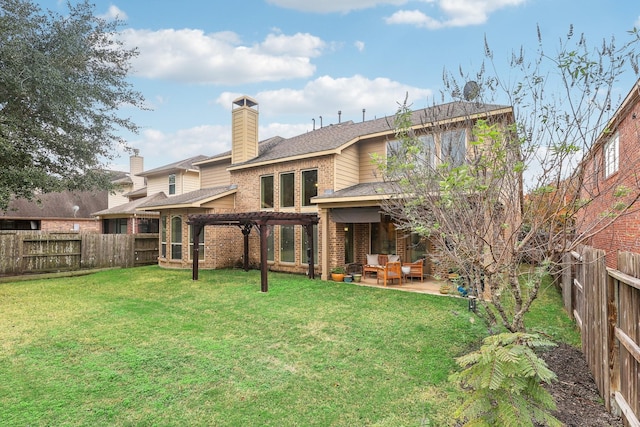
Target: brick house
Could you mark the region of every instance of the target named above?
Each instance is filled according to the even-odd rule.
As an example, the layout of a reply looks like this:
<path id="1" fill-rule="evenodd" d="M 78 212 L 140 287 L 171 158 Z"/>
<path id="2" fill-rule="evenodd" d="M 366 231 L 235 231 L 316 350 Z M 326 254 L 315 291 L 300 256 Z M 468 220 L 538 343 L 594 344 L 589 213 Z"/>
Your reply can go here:
<path id="1" fill-rule="evenodd" d="M 233 101 L 232 118 L 232 150 L 193 163 L 199 168 L 199 190 L 145 204 L 139 209 L 159 211 L 162 252 L 158 262 L 160 266 L 187 268 L 191 266 L 193 230 L 187 223 L 189 214 L 257 212 L 262 211 L 305 213 L 315 213 L 320 218 L 314 240 L 315 268 L 323 279 L 327 278 L 331 267 L 353 263 L 365 264 L 367 253 L 398 254 L 404 262 L 427 258 L 426 275 L 434 274 L 428 260 L 433 247 L 417 235 L 397 232 L 393 222 L 379 211 L 382 200 L 394 196 L 382 179 L 372 159 L 373 154 L 384 157 L 395 138 L 393 119 L 388 117 L 355 123 L 351 121 L 328 125 L 291 138 L 276 137 L 258 142 L 258 103 L 245 95 Z M 415 111 L 412 115 L 413 129 L 422 135 L 437 155 L 447 152 L 456 152 L 464 158 L 473 125 L 479 119 L 512 121 L 512 107 L 465 102 L 454 102 Z M 270 270 L 297 273 L 309 271 L 306 256 L 306 236 L 301 226 L 275 226 L 268 234 L 268 257 Z M 243 254 L 243 236 L 236 227 L 207 226 L 200 237 L 199 264 L 201 268 L 219 268 L 241 265 Z M 250 235 L 250 264 L 257 266 L 259 262 L 259 238 L 253 231 Z M 438 131 L 443 123 L 447 123 L 447 131 Z"/>
<path id="2" fill-rule="evenodd" d="M 607 251 L 606 262 L 608 267 L 616 268 L 617 251 L 640 252 L 640 206 L 636 201 L 639 192 L 638 173 L 640 161 L 640 81 L 638 79 L 587 155 L 580 168 L 582 184 L 579 198 L 587 204 L 586 209 L 576 217 L 576 233 L 582 237 L 586 237 L 585 244 Z M 631 205 L 627 211 L 608 225 L 608 218 L 614 218 L 621 207 Z"/>
<path id="3" fill-rule="evenodd" d="M 71 192 L 55 192 L 36 195 L 36 200 L 16 199 L 11 201 L 6 212 L 0 212 L 0 230 L 4 231 L 13 230 L 23 230 L 49 232 L 66 232 L 101 233 L 101 225 L 92 214 L 93 211 L 106 208 L 108 197 L 108 191 L 93 191 Z"/>

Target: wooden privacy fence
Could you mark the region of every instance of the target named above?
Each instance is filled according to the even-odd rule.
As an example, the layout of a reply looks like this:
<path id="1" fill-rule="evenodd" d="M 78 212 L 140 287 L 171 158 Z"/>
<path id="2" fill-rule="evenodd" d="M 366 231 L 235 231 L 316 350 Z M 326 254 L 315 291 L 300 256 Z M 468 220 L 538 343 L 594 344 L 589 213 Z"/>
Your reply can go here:
<path id="1" fill-rule="evenodd" d="M 618 270 L 605 267 L 605 252 L 584 246 L 580 251 L 565 255 L 562 279 L 563 298 L 565 307 L 574 318 L 581 331 L 582 339 L 582 349 L 598 388 L 608 410 L 622 415 L 629 426 L 640 426 L 640 390 L 638 386 L 640 377 L 640 254 L 624 252 L 618 254 Z"/>
<path id="2" fill-rule="evenodd" d="M 113 267 L 131 267 L 156 263 L 158 255 L 158 234 L 70 234 L 22 232 L 9 232 L 0 234 L 0 275 L 15 275 Z"/>

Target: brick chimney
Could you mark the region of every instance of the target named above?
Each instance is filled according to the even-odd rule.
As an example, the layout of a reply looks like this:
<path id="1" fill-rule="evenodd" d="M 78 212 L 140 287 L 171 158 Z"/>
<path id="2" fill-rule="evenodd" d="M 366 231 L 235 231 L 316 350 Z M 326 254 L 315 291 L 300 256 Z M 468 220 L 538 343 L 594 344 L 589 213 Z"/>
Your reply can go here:
<path id="1" fill-rule="evenodd" d="M 139 150 L 134 148 L 133 153 L 134 153 L 130 158 L 130 177 L 133 183 L 133 189 L 134 191 L 144 187 L 145 185 L 145 178 L 136 175 L 144 171 L 144 164 L 143 157 L 139 156 Z"/>
<path id="2" fill-rule="evenodd" d="M 231 164 L 241 163 L 257 157 L 258 153 L 258 102 L 247 96 L 242 96 L 233 101 L 232 110 L 232 157 Z"/>

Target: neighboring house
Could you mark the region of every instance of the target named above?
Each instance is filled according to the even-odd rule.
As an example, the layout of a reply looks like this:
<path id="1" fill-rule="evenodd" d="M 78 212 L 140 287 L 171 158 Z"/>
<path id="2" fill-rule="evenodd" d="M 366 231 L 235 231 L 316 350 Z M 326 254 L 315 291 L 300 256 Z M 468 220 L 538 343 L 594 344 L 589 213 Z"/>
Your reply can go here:
<path id="1" fill-rule="evenodd" d="M 163 193 L 170 197 L 183 194 L 200 189 L 200 172 L 196 164 L 199 161 L 206 159 L 207 157 L 203 155 L 196 156 L 154 169 L 137 173 L 138 176 L 146 178 L 147 186 L 147 195 L 152 195 L 158 193 Z"/>
<path id="2" fill-rule="evenodd" d="M 138 150 L 134 150 L 134 154 L 130 158 L 130 170 L 128 174 L 112 181 L 115 189 L 109 193 L 108 208 L 92 213 L 101 223 L 101 229 L 103 234 L 125 234 L 148 233 L 159 233 L 159 212 L 146 212 L 137 210 L 138 206 L 156 198 L 157 194 L 147 197 L 146 179 L 143 174 L 144 170 L 144 159 L 139 155 Z"/>
<path id="3" fill-rule="evenodd" d="M 91 213 L 106 208 L 108 201 L 108 191 L 102 191 L 94 192 L 86 191 L 77 193 L 65 192 L 48 193 L 37 195 L 35 201 L 29 201 L 25 199 L 17 199 L 10 202 L 8 210 L 0 214 L 0 230 L 38 230 L 46 232 L 77 232 L 100 233 L 101 225 Z"/>
<path id="4" fill-rule="evenodd" d="M 331 267 L 352 263 L 365 264 L 367 253 L 396 254 L 404 261 L 412 261 L 429 256 L 433 249 L 429 242 L 414 234 L 399 233 L 390 218 L 380 213 L 382 200 L 394 196 L 382 179 L 371 157 L 375 154 L 385 158 L 389 144 L 394 144 L 393 118 L 383 118 L 355 123 L 351 121 L 325 126 L 292 138 L 275 137 L 258 143 L 258 102 L 244 95 L 233 102 L 232 117 L 232 150 L 193 163 L 200 169 L 199 189 L 172 198 L 144 204 L 140 209 L 159 211 L 162 249 L 159 265 L 186 268 L 191 266 L 193 231 L 187 224 L 189 214 L 258 212 L 262 211 L 316 213 L 320 219 L 314 239 L 316 257 L 314 264 L 325 280 Z M 447 152 L 464 160 L 472 127 L 478 118 L 509 122 L 513 120 L 511 107 L 461 102 L 455 102 L 415 111 L 412 116 L 414 130 L 423 136 L 433 155 L 440 156 Z M 201 268 L 217 268 L 241 265 L 243 254 L 243 237 L 237 227 L 207 226 L 200 237 L 199 264 Z M 268 235 L 268 261 L 272 270 L 302 273 L 307 272 L 306 237 L 299 226 L 275 226 Z M 259 240 L 256 232 L 250 234 L 250 265 L 259 265 Z M 166 191 L 166 174 L 161 187 L 158 182 L 157 191 Z M 447 132 L 436 131 L 442 123 L 447 123 Z M 426 274 L 433 274 L 432 266 L 427 262 Z"/>
<path id="5" fill-rule="evenodd" d="M 108 208 L 110 208 L 130 202 L 132 199 L 131 194 L 134 192 L 138 192 L 145 189 L 145 178 L 137 174 L 144 172 L 144 159 L 139 154 L 138 150 L 134 150 L 134 154 L 130 158 L 130 162 L 129 173 L 112 181 L 115 188 L 109 195 Z M 145 190 L 141 197 L 146 196 L 146 190 Z"/>
<path id="6" fill-rule="evenodd" d="M 634 201 L 640 190 L 638 173 L 640 162 L 640 80 L 638 80 L 628 94 L 621 105 L 603 130 L 599 138 L 586 157 L 580 169 L 582 182 L 580 198 L 587 206 L 584 212 L 576 218 L 576 231 L 579 236 L 587 237 L 585 243 L 593 247 L 607 251 L 606 262 L 608 267 L 616 268 L 617 251 L 640 252 L 640 205 Z M 608 218 L 614 218 L 617 208 L 632 204 L 626 213 L 601 230 L 603 224 L 607 224 Z"/>
<path id="7" fill-rule="evenodd" d="M 161 192 L 151 196 L 134 198 L 130 202 L 92 213 L 101 223 L 102 234 L 126 234 L 149 233 L 159 233 L 159 212 L 148 212 L 138 210 L 138 207 L 146 203 L 158 199 L 165 197 Z"/>

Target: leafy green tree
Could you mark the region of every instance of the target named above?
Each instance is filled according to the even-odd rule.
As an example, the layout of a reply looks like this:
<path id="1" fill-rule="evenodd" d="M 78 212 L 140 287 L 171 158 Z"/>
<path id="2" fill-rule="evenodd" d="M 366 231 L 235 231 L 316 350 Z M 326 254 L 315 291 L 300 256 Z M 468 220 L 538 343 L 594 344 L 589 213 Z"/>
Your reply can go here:
<path id="1" fill-rule="evenodd" d="M 485 62 L 472 77 L 461 70 L 458 76 L 445 71 L 443 99 L 452 98 L 455 102 L 440 108 L 468 108 L 465 126 L 469 129 L 465 157 L 461 162 L 447 150 L 452 131 L 460 125 L 436 116 L 423 118 L 430 126 L 429 134 L 417 134 L 412 126 L 410 106 L 406 100 L 399 107 L 395 120 L 397 142 L 386 160 L 378 163 L 386 180 L 396 186 L 396 194 L 405 195 L 385 201 L 383 208 L 402 229 L 419 233 L 433 241 L 437 255 L 435 261 L 455 269 L 467 278 L 471 291 L 485 296 L 478 301 L 489 325 L 499 324 L 510 332 L 525 332 L 524 319 L 539 291 L 546 274 L 561 267 L 560 255 L 570 251 L 629 211 L 640 196 L 640 185 L 630 186 L 637 179 L 622 172 L 600 184 L 600 192 L 585 200 L 579 198 L 587 179 L 579 167 L 599 140 L 619 101 L 615 96 L 617 83 L 626 72 L 638 73 L 638 49 L 640 34 L 637 30 L 630 31 L 630 40 L 618 47 L 615 40 L 605 41 L 595 49 L 588 45 L 584 36 L 576 37 L 571 30 L 550 56 L 539 31 L 539 48 L 536 52 L 515 51 L 511 57 L 508 76 L 493 75 L 486 70 L 497 70 L 494 55 L 486 42 Z M 609 189 L 619 198 L 601 215 L 580 215 Z M 492 115 L 479 113 L 483 104 L 493 112 L 501 105 L 512 109 L 511 117 L 494 120 Z M 574 220 L 582 221 L 578 229 Z M 631 173 L 639 168 L 629 167 Z M 465 87 L 470 80 L 476 83 Z"/>
<path id="2" fill-rule="evenodd" d="M 73 6 L 68 4 L 69 12 L 63 16 L 52 12 L 45 12 L 29 0 L 0 0 L 0 150 L 0 210 L 5 210 L 12 197 L 32 199 L 38 192 L 107 188 L 110 176 L 103 172 L 105 164 L 114 157 L 117 147 L 125 143 L 116 133 L 122 129 L 136 132 L 137 127 L 130 119 L 119 115 L 121 106 L 143 107 L 143 98 L 126 80 L 130 67 L 130 60 L 137 54 L 135 50 L 125 49 L 115 36 L 120 22 L 100 19 L 94 15 L 93 6 L 85 1 Z"/>

